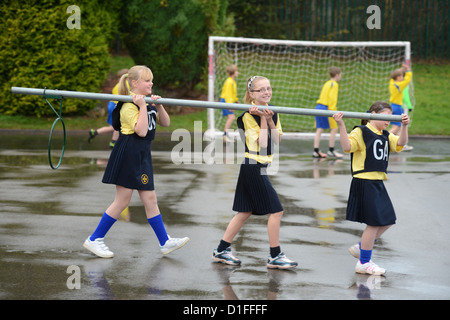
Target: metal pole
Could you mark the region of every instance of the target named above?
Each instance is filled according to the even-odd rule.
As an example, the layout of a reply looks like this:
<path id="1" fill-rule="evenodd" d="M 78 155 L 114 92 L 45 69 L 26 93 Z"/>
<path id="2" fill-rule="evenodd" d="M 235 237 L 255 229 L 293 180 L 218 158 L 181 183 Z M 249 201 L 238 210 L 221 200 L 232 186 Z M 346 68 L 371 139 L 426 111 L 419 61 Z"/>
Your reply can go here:
<path id="1" fill-rule="evenodd" d="M 128 95 L 119 95 L 71 91 L 55 90 L 16 87 L 12 87 L 10 92 L 17 94 L 51 96 L 55 96 L 69 98 L 100 100 L 132 102 L 132 97 Z M 205 101 L 161 98 L 157 100 L 158 104 L 162 104 L 168 106 L 179 106 L 205 108 L 222 109 L 229 109 L 247 111 L 253 105 L 243 104 L 228 103 Z M 273 106 L 267 108 L 277 113 L 288 114 L 315 116 L 332 117 L 337 111 L 332 111 L 311 109 Z M 401 122 L 403 118 L 399 115 L 394 115 L 378 114 L 355 112 L 343 111 L 344 118 L 349 118 L 369 120 L 376 120 Z M 156 103 L 149 96 L 144 99 L 148 103 Z M 265 109 L 266 107 L 258 106 L 260 110 Z"/>

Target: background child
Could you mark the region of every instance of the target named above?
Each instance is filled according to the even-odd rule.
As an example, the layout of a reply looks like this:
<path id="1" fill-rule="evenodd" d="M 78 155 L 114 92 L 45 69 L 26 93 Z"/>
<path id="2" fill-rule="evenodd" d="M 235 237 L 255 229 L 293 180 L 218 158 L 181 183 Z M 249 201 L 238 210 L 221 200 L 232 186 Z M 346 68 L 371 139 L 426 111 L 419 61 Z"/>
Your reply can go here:
<path id="1" fill-rule="evenodd" d="M 247 220 L 252 214 L 257 215 L 269 214 L 268 225 L 268 230 L 270 250 L 270 256 L 267 262 L 267 268 L 289 269 L 298 266 L 296 262 L 288 259 L 281 251 L 279 240 L 280 221 L 283 214 L 283 208 L 275 191 L 265 171 L 273 159 L 272 148 L 272 143 L 279 144 L 282 134 L 281 123 L 278 115 L 266 108 L 261 112 L 256 105 L 267 106 L 272 96 L 272 89 L 267 78 L 258 76 L 254 76 L 248 79 L 244 102 L 255 105 L 250 110 L 243 113 L 238 119 L 238 128 L 245 131 L 245 160 L 241 165 L 234 199 L 233 210 L 238 212 L 231 220 L 219 245 L 213 252 L 212 260 L 231 265 L 240 265 L 241 261 L 232 255 L 230 247 L 232 241 Z"/>
<path id="2" fill-rule="evenodd" d="M 337 112 L 333 116 L 340 128 L 340 141 L 344 152 L 351 153 L 351 169 L 353 178 L 351 184 L 347 208 L 347 220 L 361 222 L 367 225 L 362 235 L 360 244 L 353 246 L 349 249 L 350 253 L 359 259 L 355 268 L 356 273 L 380 275 L 384 274 L 386 270 L 378 266 L 371 261 L 372 251 L 374 243 L 388 228 L 395 224 L 396 218 L 394 209 L 383 182 L 387 179 L 386 175 L 389 157 L 389 152 L 400 152 L 408 139 L 407 125 L 410 119 L 406 114 L 402 115 L 401 129 L 399 136 L 389 133 L 386 129 L 389 125 L 389 121 L 371 120 L 368 124 L 365 120 L 348 135 L 343 120 L 343 113 Z M 393 114 L 390 105 L 385 102 L 375 102 L 368 111 L 369 113 L 386 114 Z"/>
<path id="3" fill-rule="evenodd" d="M 93 234 L 87 238 L 83 245 L 88 250 L 100 257 L 109 258 L 115 256 L 104 243 L 104 237 L 124 209 L 128 206 L 134 189 L 138 190 L 139 195 L 144 205 L 148 221 L 156 234 L 160 244 L 160 249 L 163 254 L 167 254 L 181 247 L 188 242 L 190 238 L 171 238 L 167 235 L 157 203 L 156 194 L 154 190 L 153 171 L 151 153 L 151 143 L 155 135 L 157 121 L 162 126 L 169 126 L 170 122 L 169 116 L 161 104 L 147 105 L 144 98 L 152 93 L 153 75 L 150 69 L 145 66 L 133 66 L 126 75 L 121 76 L 119 87 L 119 95 L 133 95 L 133 103 L 119 103 L 116 107 L 113 114 L 113 125 L 116 130 L 120 130 L 120 134 L 115 146 L 112 151 L 104 174 L 102 182 L 116 185 L 116 195 L 114 201 L 106 210 Z M 156 100 L 161 97 L 152 95 L 152 100 Z"/>
<path id="4" fill-rule="evenodd" d="M 112 125 L 112 113 L 116 106 L 119 101 L 109 101 L 107 107 L 107 111 L 108 115 L 107 118 L 107 122 L 110 126 L 105 126 L 98 129 L 90 129 L 89 134 L 88 142 L 90 143 L 97 135 L 112 132 L 112 137 L 108 147 L 113 148 L 119 136 L 119 132 L 115 130 Z M 120 79 L 124 74 L 128 73 L 128 69 L 122 69 L 118 71 L 117 75 Z M 119 82 L 112 88 L 112 94 L 118 94 Z"/>
<path id="5" fill-rule="evenodd" d="M 403 105 L 404 89 L 408 86 L 412 79 L 412 72 L 407 64 L 403 64 L 402 67 L 393 71 L 390 76 L 391 78 L 389 83 L 390 99 L 391 107 L 394 115 L 400 115 L 404 113 Z M 400 129 L 401 123 L 399 122 L 391 122 L 391 133 L 397 134 Z"/>
<path id="6" fill-rule="evenodd" d="M 328 156 L 334 158 L 342 158 L 343 155 L 334 150 L 335 144 L 335 138 L 338 128 L 336 123 L 332 117 L 315 117 L 316 125 L 316 132 L 314 140 L 314 147 L 313 158 L 325 158 Z M 338 92 L 339 88 L 338 82 L 341 80 L 342 74 L 340 68 L 336 67 L 330 67 L 329 74 L 331 79 L 325 83 L 322 88 L 319 100 L 318 99 L 316 109 L 321 110 L 328 110 L 337 111 Z M 329 141 L 329 150 L 326 155 L 320 151 L 320 139 L 321 135 L 325 129 L 331 129 Z"/>
<path id="7" fill-rule="evenodd" d="M 237 88 L 236 79 L 239 73 L 237 66 L 233 65 L 229 65 L 226 70 L 228 77 L 225 81 L 222 90 L 220 98 L 220 102 L 231 103 L 239 103 L 237 92 Z M 228 135 L 228 131 L 232 124 L 235 119 L 235 115 L 234 110 L 230 109 L 222 109 L 222 114 L 227 117 L 227 119 L 224 128 L 224 139 L 229 139 Z"/>

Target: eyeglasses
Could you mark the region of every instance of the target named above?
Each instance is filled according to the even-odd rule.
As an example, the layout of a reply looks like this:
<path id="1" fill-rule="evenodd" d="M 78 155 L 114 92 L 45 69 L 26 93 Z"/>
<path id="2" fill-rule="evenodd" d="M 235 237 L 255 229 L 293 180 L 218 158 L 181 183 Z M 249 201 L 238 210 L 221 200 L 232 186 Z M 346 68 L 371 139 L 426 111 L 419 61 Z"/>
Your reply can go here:
<path id="1" fill-rule="evenodd" d="M 268 88 L 263 88 L 256 90 L 251 90 L 251 92 L 259 92 L 263 93 L 268 92 L 272 92 L 272 88 L 270 87 L 266 87 Z"/>

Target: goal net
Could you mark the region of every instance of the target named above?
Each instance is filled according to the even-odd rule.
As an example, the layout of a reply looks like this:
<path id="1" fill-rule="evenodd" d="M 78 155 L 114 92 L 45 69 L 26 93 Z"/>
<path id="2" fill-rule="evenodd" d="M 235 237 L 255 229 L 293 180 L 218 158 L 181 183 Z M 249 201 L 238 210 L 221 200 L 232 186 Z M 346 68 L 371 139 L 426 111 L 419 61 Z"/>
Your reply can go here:
<path id="1" fill-rule="evenodd" d="M 209 37 L 209 72 L 208 101 L 219 101 L 223 84 L 227 77 L 226 67 L 233 64 L 239 68 L 239 75 L 236 80 L 239 98 L 242 104 L 247 80 L 250 76 L 259 75 L 267 77 L 271 82 L 273 89 L 271 104 L 283 107 L 309 108 L 314 109 L 324 83 L 330 79 L 328 71 L 331 66 L 338 66 L 342 71 L 342 78 L 339 83 L 338 110 L 347 111 L 366 112 L 374 101 L 381 100 L 389 102 L 389 83 L 391 71 L 401 67 L 402 63 L 410 63 L 410 42 L 326 42 L 277 40 L 227 37 Z M 281 118 L 284 132 L 299 133 L 311 133 L 315 131 L 315 117 L 283 114 Z M 222 131 L 226 120 L 221 110 L 208 109 L 208 128 L 214 132 Z M 361 120 L 349 119 L 346 124 L 348 128 L 359 124 Z M 412 104 L 414 104 L 413 82 L 409 86 L 409 93 Z M 243 112 L 237 111 L 236 117 Z M 231 129 L 236 129 L 236 122 Z"/>

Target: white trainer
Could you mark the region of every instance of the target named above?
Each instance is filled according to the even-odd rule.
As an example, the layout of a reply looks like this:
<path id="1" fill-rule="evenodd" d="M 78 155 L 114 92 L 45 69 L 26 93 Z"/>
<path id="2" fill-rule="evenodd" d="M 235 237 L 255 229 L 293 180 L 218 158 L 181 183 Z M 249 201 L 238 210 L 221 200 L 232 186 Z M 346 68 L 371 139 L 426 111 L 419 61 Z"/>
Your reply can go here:
<path id="1" fill-rule="evenodd" d="M 360 274 L 380 275 L 381 275 L 385 274 L 386 270 L 385 269 L 380 267 L 371 261 L 368 262 L 362 265 L 359 259 L 355 267 L 355 271 Z"/>
<path id="2" fill-rule="evenodd" d="M 114 257 L 114 253 L 111 251 L 109 249 L 105 244 L 104 242 L 104 238 L 98 238 L 93 241 L 90 240 L 90 235 L 85 241 L 83 245 L 83 247 L 87 249 L 96 255 L 103 258 L 110 258 Z"/>
<path id="3" fill-rule="evenodd" d="M 298 266 L 298 263 L 287 258 L 285 254 L 282 252 L 273 258 L 270 255 L 267 262 L 267 268 L 274 269 L 289 269 Z"/>
<path id="4" fill-rule="evenodd" d="M 163 246 L 160 246 L 160 249 L 163 255 L 169 254 L 170 253 L 182 247 L 190 240 L 188 237 L 180 238 L 171 238 L 169 235 L 169 238 Z"/>

